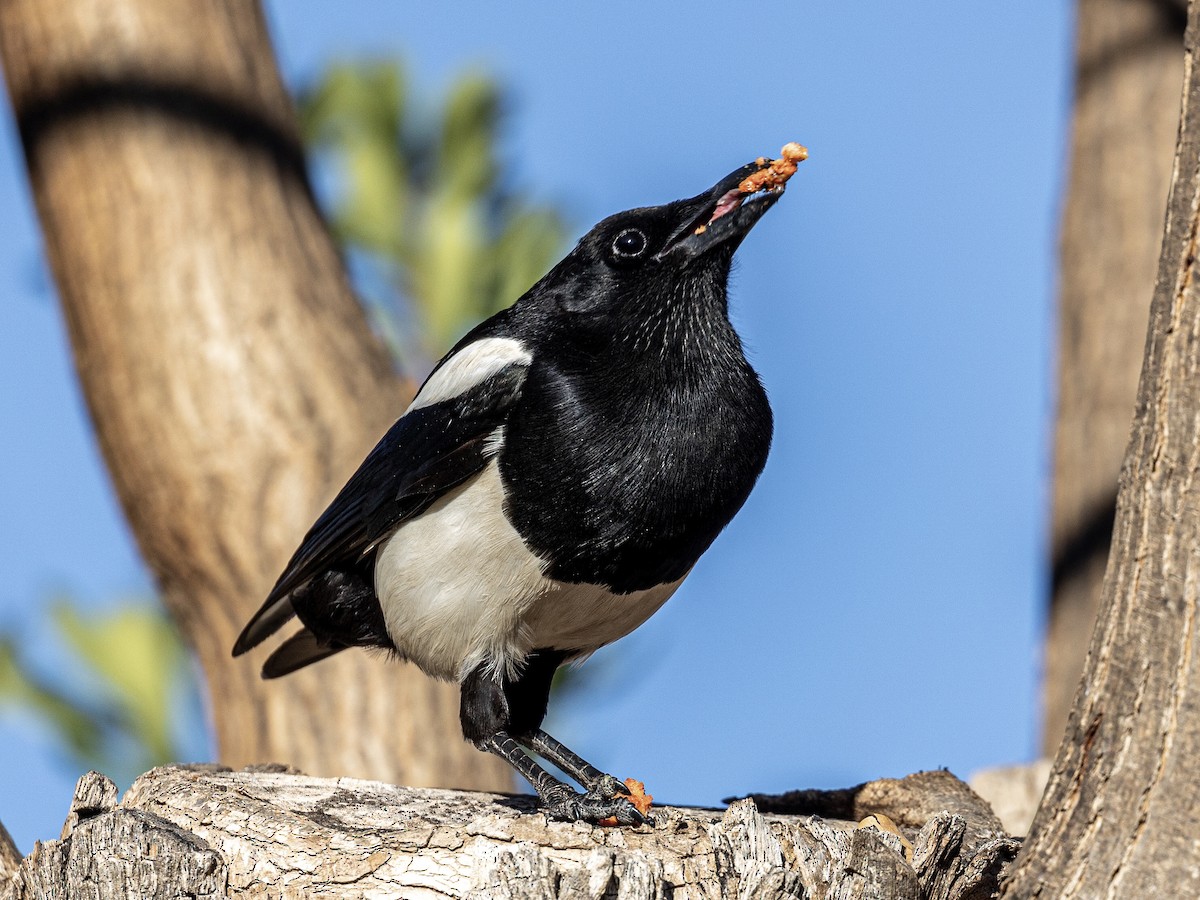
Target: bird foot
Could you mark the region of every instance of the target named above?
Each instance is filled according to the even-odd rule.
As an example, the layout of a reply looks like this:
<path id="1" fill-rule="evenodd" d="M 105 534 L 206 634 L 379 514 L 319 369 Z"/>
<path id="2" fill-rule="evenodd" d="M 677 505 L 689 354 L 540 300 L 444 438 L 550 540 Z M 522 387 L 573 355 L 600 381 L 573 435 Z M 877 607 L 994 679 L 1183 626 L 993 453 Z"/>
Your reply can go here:
<path id="1" fill-rule="evenodd" d="M 611 795 L 606 798 L 594 790 L 586 794 L 579 794 L 565 785 L 560 785 L 543 795 L 544 811 L 553 819 L 564 821 L 581 821 L 598 824 L 603 820 L 615 820 L 615 824 L 632 826 L 644 824 L 653 824 L 653 819 L 643 814 L 627 799 Z M 619 785 L 623 791 L 625 785 Z M 605 784 L 606 789 L 611 785 Z"/>
<path id="2" fill-rule="evenodd" d="M 609 774 L 605 774 L 591 783 L 585 785 L 588 789 L 586 796 L 592 797 L 601 800 L 611 800 L 617 797 L 630 797 L 630 789 L 621 781 Z"/>

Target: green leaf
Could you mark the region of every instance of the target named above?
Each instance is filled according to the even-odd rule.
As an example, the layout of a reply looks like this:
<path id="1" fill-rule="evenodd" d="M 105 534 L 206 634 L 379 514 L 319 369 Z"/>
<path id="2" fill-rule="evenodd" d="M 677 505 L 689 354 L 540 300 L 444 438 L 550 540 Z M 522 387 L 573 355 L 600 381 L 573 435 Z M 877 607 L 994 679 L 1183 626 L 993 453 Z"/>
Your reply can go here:
<path id="1" fill-rule="evenodd" d="M 526 291 L 553 265 L 561 249 L 565 227 L 559 215 L 551 209 L 525 207 L 511 215 L 493 247 L 493 268 L 496 274 L 496 288 L 491 300 L 490 308 L 479 311 L 483 315 L 488 315 L 509 304 Z"/>
<path id="2" fill-rule="evenodd" d="M 377 61 L 331 67 L 301 99 L 305 134 L 322 165 L 333 170 L 337 187 L 331 218 L 344 249 L 367 254 L 384 272 L 383 283 L 394 285 L 399 298 L 416 310 L 428 356 L 440 356 L 451 342 L 479 320 L 512 302 L 552 264 L 565 236 L 561 216 L 554 208 L 523 203 L 507 192 L 508 177 L 499 164 L 495 148 L 504 102 L 497 84 L 481 72 L 469 72 L 453 82 L 442 108 L 432 115 L 413 113 L 399 65 Z M 413 346 L 413 339 L 395 339 L 401 317 L 393 317 L 391 346 Z"/>
<path id="3" fill-rule="evenodd" d="M 452 87 L 443 112 L 436 162 L 436 190 L 453 202 L 475 201 L 490 191 L 496 183 L 494 150 L 499 112 L 499 94 L 492 81 L 479 73 L 469 73 L 459 78 Z"/>
<path id="4" fill-rule="evenodd" d="M 183 659 L 182 649 L 174 630 L 161 612 L 146 606 L 126 604 L 111 611 L 85 617 L 72 605 L 60 601 L 53 608 L 53 618 L 64 640 L 96 674 L 132 734 L 144 749 L 149 760 L 157 764 L 168 760 L 174 755 L 170 732 L 171 699 Z"/>
<path id="5" fill-rule="evenodd" d="M 0 700 L 4 705 L 23 708 L 50 728 L 71 753 L 80 758 L 91 758 L 97 755 L 102 745 L 104 730 L 113 721 L 112 711 L 101 708 L 83 709 L 73 700 L 38 676 L 19 654 L 16 641 L 10 636 L 0 637 Z"/>

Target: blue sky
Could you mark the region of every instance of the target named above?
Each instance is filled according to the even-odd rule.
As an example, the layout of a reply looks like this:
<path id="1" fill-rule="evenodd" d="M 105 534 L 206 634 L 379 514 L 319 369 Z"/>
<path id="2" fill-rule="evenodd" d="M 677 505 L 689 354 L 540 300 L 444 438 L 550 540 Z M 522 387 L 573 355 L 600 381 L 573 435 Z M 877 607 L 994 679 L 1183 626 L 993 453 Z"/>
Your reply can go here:
<path id="1" fill-rule="evenodd" d="M 732 312 L 773 399 L 777 432 L 770 462 L 751 500 L 671 602 L 643 629 L 593 658 L 588 687 L 551 712 L 558 735 L 603 768 L 638 777 L 663 801 L 711 804 L 734 792 L 845 785 L 942 765 L 958 773 L 1028 759 L 1035 750 L 1052 396 L 1054 250 L 1070 93 L 1071 8 L 1065 0 L 1000 4 L 805 2 L 740 12 L 730 3 L 446 4 L 342 3 L 275 0 L 266 4 L 285 77 L 294 86 L 311 80 L 330 59 L 400 56 L 420 93 L 434 97 L 466 66 L 490 72 L 511 92 L 511 113 L 502 149 L 522 187 L 565 208 L 578 235 L 610 212 L 694 194 L 740 164 L 796 139 L 811 150 L 785 196 L 742 247 L 733 281 Z M 10 120 L 0 141 L 0 261 L 7 293 L 0 305 L 0 470 L 0 628 L 20 628 L 43 653 L 42 606 L 58 591 L 99 607 L 150 587 L 113 499 L 76 387 Z M 53 756 L 46 736 L 23 718 L 0 713 L 0 817 L 23 849 L 58 832 L 77 773 Z M 196 755 L 206 753 L 204 735 L 190 736 Z"/>

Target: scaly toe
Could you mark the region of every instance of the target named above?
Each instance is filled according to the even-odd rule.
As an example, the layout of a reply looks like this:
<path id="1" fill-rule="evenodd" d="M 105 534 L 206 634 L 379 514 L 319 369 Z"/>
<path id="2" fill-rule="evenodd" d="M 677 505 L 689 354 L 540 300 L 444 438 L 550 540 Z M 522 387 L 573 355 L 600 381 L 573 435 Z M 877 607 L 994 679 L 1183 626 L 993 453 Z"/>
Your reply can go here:
<path id="1" fill-rule="evenodd" d="M 596 824 L 605 819 L 614 819 L 618 825 L 643 825 L 649 820 L 627 800 L 622 798 L 602 798 L 592 795 L 577 794 L 572 792 L 570 796 L 560 796 L 547 801 L 543 809 L 551 818 L 563 821 L 582 821 Z"/>
<path id="2" fill-rule="evenodd" d="M 629 797 L 629 788 L 612 775 L 606 774 L 590 785 L 586 796 L 594 797 L 603 800 L 610 800 L 616 797 Z"/>

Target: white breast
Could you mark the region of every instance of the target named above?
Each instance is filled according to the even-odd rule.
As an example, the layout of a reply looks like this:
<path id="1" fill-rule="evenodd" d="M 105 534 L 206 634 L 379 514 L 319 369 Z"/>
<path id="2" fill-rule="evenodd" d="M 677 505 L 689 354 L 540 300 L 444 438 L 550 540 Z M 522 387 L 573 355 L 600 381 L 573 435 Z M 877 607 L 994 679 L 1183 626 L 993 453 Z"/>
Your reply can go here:
<path id="1" fill-rule="evenodd" d="M 544 563 L 530 552 L 503 513 L 503 489 L 496 461 L 491 461 L 480 474 L 442 497 L 425 512 L 407 522 L 381 547 L 375 564 L 375 585 L 390 636 L 400 653 L 433 676 L 458 681 L 483 662 L 511 676 L 531 649 L 549 648 L 578 651 L 582 656 L 621 637 L 638 627 L 664 603 L 683 580 L 630 594 L 614 594 L 605 587 L 587 584 L 565 584 L 543 576 Z"/>

